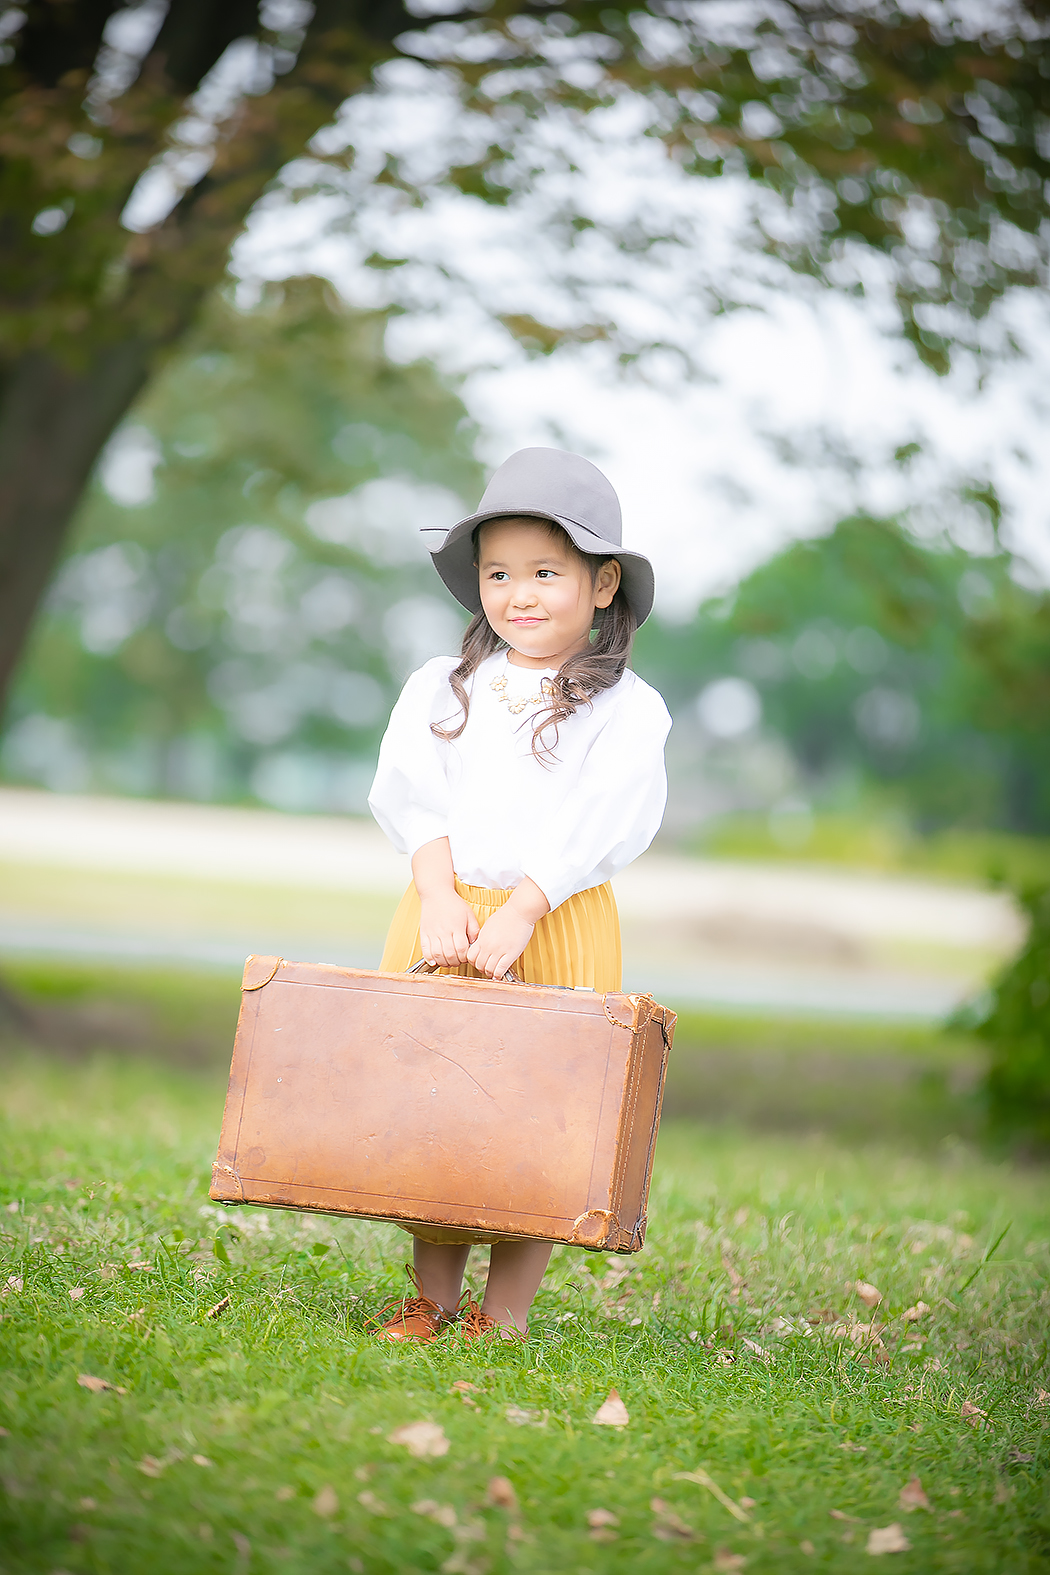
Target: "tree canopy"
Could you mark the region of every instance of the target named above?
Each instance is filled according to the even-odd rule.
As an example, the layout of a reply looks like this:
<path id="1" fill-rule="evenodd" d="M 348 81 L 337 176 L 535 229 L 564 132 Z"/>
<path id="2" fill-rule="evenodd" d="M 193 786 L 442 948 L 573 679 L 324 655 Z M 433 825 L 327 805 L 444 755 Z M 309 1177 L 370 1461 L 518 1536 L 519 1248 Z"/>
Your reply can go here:
<path id="1" fill-rule="evenodd" d="M 204 0 L 68 3 L 31 0 L 0 13 L 0 260 L 0 687 L 7 682 L 92 466 L 112 430 L 223 276 L 230 243 L 265 187 L 354 93 L 367 92 L 383 62 L 409 56 L 449 76 L 465 103 L 492 119 L 492 141 L 483 157 L 448 171 L 449 183 L 498 203 L 519 128 L 555 102 L 580 115 L 625 93 L 642 97 L 650 109 L 650 134 L 698 178 L 741 172 L 763 181 L 783 199 L 767 225 L 767 245 L 837 285 L 863 288 L 863 257 L 877 252 L 891 262 L 905 327 L 925 358 L 944 366 L 952 343 L 1008 287 L 1042 280 L 1046 257 L 1048 14 L 1044 0 L 1017 0 L 991 10 L 946 6 L 908 12 L 888 0 L 839 0 L 818 6 L 787 0 L 764 7 L 727 7 L 712 0 L 656 0 L 630 11 L 584 0 L 452 8 L 387 0 L 235 0 L 217 7 Z M 518 325 L 528 343 L 556 342 L 558 330 L 526 321 Z M 379 178 L 399 182 L 396 166 Z"/>

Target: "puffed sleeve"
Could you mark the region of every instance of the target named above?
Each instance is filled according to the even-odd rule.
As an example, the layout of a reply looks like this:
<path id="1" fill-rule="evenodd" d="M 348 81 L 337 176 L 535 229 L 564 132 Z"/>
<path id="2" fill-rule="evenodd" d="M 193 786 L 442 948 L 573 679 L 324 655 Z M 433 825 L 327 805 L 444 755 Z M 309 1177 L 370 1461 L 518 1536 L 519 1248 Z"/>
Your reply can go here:
<path id="1" fill-rule="evenodd" d="M 447 748 L 431 731 L 431 723 L 453 716 L 456 706 L 447 681 L 456 658 L 434 658 L 409 677 L 395 705 L 380 748 L 377 770 L 367 801 L 373 816 L 398 851 L 412 856 L 422 845 L 448 834 L 449 788 L 445 763 Z"/>
<path id="2" fill-rule="evenodd" d="M 672 720 L 660 695 L 632 674 L 630 688 L 617 702 L 592 742 L 579 776 L 558 812 L 548 815 L 530 837 L 522 861 L 523 871 L 540 887 L 553 909 L 576 893 L 606 882 L 649 847 L 662 821 L 667 791 L 663 749 Z"/>

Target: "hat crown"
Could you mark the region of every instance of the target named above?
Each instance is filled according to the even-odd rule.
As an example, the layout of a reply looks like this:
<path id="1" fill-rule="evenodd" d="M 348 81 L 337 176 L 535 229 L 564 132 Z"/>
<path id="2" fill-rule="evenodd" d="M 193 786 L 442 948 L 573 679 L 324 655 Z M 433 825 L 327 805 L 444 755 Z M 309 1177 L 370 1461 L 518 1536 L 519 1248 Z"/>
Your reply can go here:
<path id="1" fill-rule="evenodd" d="M 619 501 L 613 486 L 598 468 L 580 455 L 545 447 L 533 447 L 517 451 L 499 466 L 491 478 L 477 509 L 478 514 L 499 513 L 561 517 L 579 526 L 605 544 L 622 545 L 622 527 Z"/>

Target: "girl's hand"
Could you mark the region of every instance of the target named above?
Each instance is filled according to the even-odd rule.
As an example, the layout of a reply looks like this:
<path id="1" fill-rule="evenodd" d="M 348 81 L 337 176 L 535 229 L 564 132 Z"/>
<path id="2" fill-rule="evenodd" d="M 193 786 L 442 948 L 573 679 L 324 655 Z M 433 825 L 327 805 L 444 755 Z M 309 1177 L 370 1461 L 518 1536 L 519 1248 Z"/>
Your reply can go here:
<path id="1" fill-rule="evenodd" d="M 509 902 L 489 917 L 466 954 L 466 958 L 480 972 L 491 978 L 502 978 L 521 955 L 532 938 L 534 923 L 525 918 Z"/>
<path id="2" fill-rule="evenodd" d="M 469 946 L 479 937 L 479 924 L 472 908 L 453 890 L 421 898 L 420 935 L 422 955 L 426 961 L 444 967 L 457 967 L 467 959 Z"/>

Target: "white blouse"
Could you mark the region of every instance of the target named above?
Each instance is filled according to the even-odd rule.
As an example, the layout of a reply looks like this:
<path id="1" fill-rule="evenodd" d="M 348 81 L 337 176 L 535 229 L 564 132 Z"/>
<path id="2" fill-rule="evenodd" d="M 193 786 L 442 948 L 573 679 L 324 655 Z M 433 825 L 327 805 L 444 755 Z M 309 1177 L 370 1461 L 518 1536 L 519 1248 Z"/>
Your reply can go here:
<path id="1" fill-rule="evenodd" d="M 459 658 L 435 657 L 409 677 L 390 717 L 369 799 L 372 814 L 397 849 L 412 856 L 425 843 L 448 836 L 455 872 L 463 882 L 492 889 L 514 888 L 528 875 L 543 892 L 553 910 L 573 894 L 608 881 L 649 846 L 661 823 L 666 797 L 663 746 L 672 721 L 660 695 L 631 671 L 560 725 L 554 763 L 535 758 L 531 750 L 533 716 L 545 703 L 538 700 L 541 680 L 555 673 L 510 666 L 505 651 L 485 659 L 472 678 L 469 720 L 460 738 L 445 742 L 430 731 L 431 722 L 458 725 L 462 713 L 447 680 Z M 524 709 L 514 715 L 501 693 L 512 703 L 525 700 Z M 506 678 L 506 690 L 493 690 L 491 681 Z"/>

